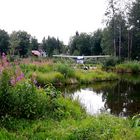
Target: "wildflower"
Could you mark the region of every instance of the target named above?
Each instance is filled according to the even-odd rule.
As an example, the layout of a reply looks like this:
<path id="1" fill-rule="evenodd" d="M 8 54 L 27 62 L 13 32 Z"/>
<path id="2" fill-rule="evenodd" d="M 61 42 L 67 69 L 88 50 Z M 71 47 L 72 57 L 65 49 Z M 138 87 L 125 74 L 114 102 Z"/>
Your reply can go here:
<path id="1" fill-rule="evenodd" d="M 37 80 L 34 79 L 33 83 L 36 84 L 37 84 Z"/>
<path id="2" fill-rule="evenodd" d="M 10 81 L 11 85 L 13 85 L 13 87 L 16 83 L 16 81 L 14 77 L 12 77 Z"/>
<path id="3" fill-rule="evenodd" d="M 4 52 L 2 54 L 2 59 L 1 63 L 2 61 L 2 66 L 6 67 L 7 66 L 9 65 L 7 58 Z"/>
<path id="4" fill-rule="evenodd" d="M 24 79 L 24 73 L 18 68 L 17 68 L 13 77 L 12 76 L 10 83 L 11 81 L 11 85 L 14 85 L 18 82 Z"/>
<path id="5" fill-rule="evenodd" d="M 6 56 L 4 52 L 2 54 L 2 59 L 5 59 Z"/>

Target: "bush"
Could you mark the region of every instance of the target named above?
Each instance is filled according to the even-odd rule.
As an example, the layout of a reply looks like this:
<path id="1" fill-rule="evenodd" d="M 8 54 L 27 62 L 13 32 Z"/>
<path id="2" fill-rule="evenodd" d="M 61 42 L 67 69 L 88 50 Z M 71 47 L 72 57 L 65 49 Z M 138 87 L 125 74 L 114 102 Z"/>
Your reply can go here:
<path id="1" fill-rule="evenodd" d="M 81 119 L 86 116 L 85 109 L 80 106 L 78 102 L 79 101 L 73 101 L 69 98 L 58 98 L 58 100 L 56 102 L 56 107 L 53 115 L 55 119 L 56 117 L 58 120 L 64 118 L 68 118 Z"/>
<path id="2" fill-rule="evenodd" d="M 131 73 L 139 73 L 140 71 L 140 63 L 137 61 L 131 61 L 129 62 L 125 62 L 121 64 L 119 64 L 116 66 L 116 70 L 117 72 L 121 72 L 124 73 L 122 72 L 128 73 L 126 72 Z"/>
<path id="3" fill-rule="evenodd" d="M 117 64 L 121 62 L 118 58 L 114 57 L 111 57 L 107 59 L 103 62 L 103 66 L 104 68 L 109 67 L 113 67 Z"/>
<path id="4" fill-rule="evenodd" d="M 69 65 L 65 64 L 58 63 L 54 66 L 54 70 L 59 72 L 64 75 L 65 78 L 69 78 L 74 77 L 74 69 L 72 69 Z"/>
<path id="5" fill-rule="evenodd" d="M 24 81 L 20 83 L 19 83 L 14 87 L 12 91 L 14 100 L 13 106 L 12 115 L 17 116 L 21 118 L 26 118 L 33 119 L 43 117 L 51 116 L 56 107 L 55 103 L 57 99 L 60 95 L 60 91 L 59 93 L 52 85 L 47 85 L 44 89 L 40 88 L 38 90 L 34 84 L 29 81 Z"/>
<path id="6" fill-rule="evenodd" d="M 21 118 L 36 118 L 40 116 L 40 113 L 42 113 L 44 107 L 42 105 L 43 102 L 45 98 L 47 103 L 47 97 L 45 97 L 45 92 L 44 95 L 43 94 L 43 92 L 38 96 L 38 91 L 36 87 L 28 81 L 23 81 L 25 82 L 19 83 L 14 87 L 13 86 L 12 92 L 14 100 L 13 106 L 14 108 L 12 114 L 15 116 L 17 116 Z M 43 95 L 43 97 L 44 98 L 38 98 L 40 97 Z M 43 108 L 41 109 L 42 106 Z M 42 102 L 42 99 L 43 99 L 43 100 Z M 42 103 L 39 103 L 40 102 Z"/>
<path id="7" fill-rule="evenodd" d="M 10 83 L 11 79 L 11 75 L 10 75 L 8 70 L 4 69 L 1 75 L 0 82 L 0 117 L 8 115 L 20 118 L 24 118 L 33 119 L 43 117 L 45 117 L 51 114 L 55 107 L 55 101 L 58 97 L 59 93 L 53 86 L 46 86 L 45 89 L 39 88 L 38 88 L 34 85 L 33 81 L 28 80 L 24 80 L 26 79 L 17 82 L 13 85 Z"/>
<path id="8" fill-rule="evenodd" d="M 11 103 L 13 102 L 11 92 L 10 80 L 11 74 L 9 73 L 9 69 L 6 69 L 2 71 L 0 79 L 0 116 L 4 115 L 8 112 L 10 112 L 12 108 L 12 104 Z"/>

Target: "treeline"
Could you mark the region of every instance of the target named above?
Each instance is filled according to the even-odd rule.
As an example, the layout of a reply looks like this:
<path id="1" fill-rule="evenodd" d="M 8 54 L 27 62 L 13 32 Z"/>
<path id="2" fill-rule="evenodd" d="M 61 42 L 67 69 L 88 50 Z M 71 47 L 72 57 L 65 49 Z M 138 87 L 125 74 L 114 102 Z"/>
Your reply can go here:
<path id="1" fill-rule="evenodd" d="M 93 33 L 90 34 L 84 33 L 79 34 L 78 31 L 75 36 L 71 37 L 69 44 L 69 46 L 70 54 L 77 55 L 93 55 L 106 54 L 121 58 L 128 59 L 135 59 L 139 60 L 140 58 L 140 0 L 130 1 L 125 2 L 125 0 L 108 0 L 108 5 L 106 10 L 105 13 L 104 24 L 105 22 L 106 26 L 103 30 L 99 29 Z"/>
<path id="2" fill-rule="evenodd" d="M 125 2 L 125 0 L 108 0 L 108 5 L 105 14 L 104 22 L 106 25 L 104 29 L 99 29 L 93 33 L 80 33 L 79 35 L 78 30 L 75 35 L 70 38 L 68 45 L 64 45 L 64 43 L 57 38 L 48 36 L 47 38 L 43 38 L 42 42 L 38 44 L 38 40 L 34 37 L 31 36 L 31 35 L 24 31 L 17 31 L 11 32 L 13 33 L 9 35 L 6 31 L 2 30 L 0 30 L 0 53 L 5 52 L 6 54 L 9 53 L 13 55 L 19 55 L 22 57 L 26 57 L 30 54 L 31 50 L 38 50 L 40 49 L 46 52 L 46 54 L 50 57 L 54 54 L 60 54 L 83 55 L 101 55 L 105 54 L 110 55 L 121 58 L 128 59 L 135 59 L 139 60 L 140 58 L 140 13 L 140 0 L 129 1 Z"/>
<path id="3" fill-rule="evenodd" d="M 31 50 L 42 50 L 46 52 L 48 56 L 51 56 L 53 54 L 58 54 L 63 53 L 65 46 L 62 41 L 60 41 L 57 37 L 57 39 L 53 37 L 48 36 L 48 37 L 46 40 L 44 37 L 41 43 L 38 42 L 37 38 L 33 37 L 28 33 L 25 31 L 13 31 L 10 35 L 4 30 L 0 30 L 0 53 L 3 54 L 1 53 L 9 54 L 13 56 L 15 55 L 19 55 L 21 57 L 27 57 L 31 54 Z"/>
<path id="4" fill-rule="evenodd" d="M 120 58 L 136 59 L 139 60 L 140 58 L 140 14 L 140 0 L 133 0 L 129 1 L 121 0 L 108 0 L 108 6 L 106 11 L 105 14 L 106 19 L 105 22 L 107 26 L 106 27 L 103 31 L 102 47 L 104 53 L 109 53 L 113 55 L 113 56 L 117 56 Z"/>

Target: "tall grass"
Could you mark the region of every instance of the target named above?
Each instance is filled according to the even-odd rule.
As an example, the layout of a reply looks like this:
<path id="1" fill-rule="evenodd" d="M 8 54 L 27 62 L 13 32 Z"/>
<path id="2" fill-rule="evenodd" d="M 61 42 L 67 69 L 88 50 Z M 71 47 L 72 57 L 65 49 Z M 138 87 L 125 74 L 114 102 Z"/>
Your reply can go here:
<path id="1" fill-rule="evenodd" d="M 100 70 L 92 71 L 93 70 L 89 71 L 77 70 L 75 74 L 77 79 L 79 79 L 77 80 L 81 82 L 79 83 L 93 83 L 95 81 L 108 81 L 117 79 L 117 75 L 113 73 L 108 73 Z"/>
<path id="2" fill-rule="evenodd" d="M 31 71 L 35 72 L 36 71 L 40 72 L 45 73 L 49 72 L 53 70 L 53 66 L 50 64 L 44 64 L 40 65 L 42 64 L 39 65 L 30 63 L 28 64 L 21 64 L 20 66 L 24 73 L 27 73 Z"/>
<path id="3" fill-rule="evenodd" d="M 56 63 L 55 65 L 54 63 L 54 70 L 59 72 L 64 75 L 65 78 L 70 78 L 75 76 L 74 73 L 75 75 L 74 71 L 75 72 L 73 68 L 71 68 L 71 66 L 67 64 L 63 63 L 65 64 L 60 63 Z"/>
<path id="4" fill-rule="evenodd" d="M 140 71 L 140 63 L 137 61 L 131 61 L 129 62 L 125 62 L 121 64 L 117 65 L 116 66 L 116 71 L 122 73 L 139 73 Z"/>
<path id="5" fill-rule="evenodd" d="M 39 72 L 36 72 L 36 79 L 38 84 L 41 85 L 45 85 L 49 83 L 55 84 L 56 85 L 60 85 L 64 83 L 64 77 L 60 72 L 56 72 L 52 71 L 54 72 L 43 73 Z"/>

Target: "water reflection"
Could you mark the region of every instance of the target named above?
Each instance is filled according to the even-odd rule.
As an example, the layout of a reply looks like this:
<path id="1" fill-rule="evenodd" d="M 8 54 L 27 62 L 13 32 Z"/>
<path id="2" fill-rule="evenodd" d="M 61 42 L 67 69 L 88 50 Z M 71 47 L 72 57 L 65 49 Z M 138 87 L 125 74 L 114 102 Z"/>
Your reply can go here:
<path id="1" fill-rule="evenodd" d="M 103 111 L 107 112 L 106 111 L 118 116 L 124 116 L 122 117 L 132 116 L 136 114 L 136 113 L 140 113 L 140 83 L 138 79 L 139 78 L 136 78 L 137 80 L 135 83 L 134 78 L 130 78 L 134 81 L 130 81 L 130 79 L 125 77 L 123 80 L 122 76 L 120 81 L 110 82 L 98 82 L 91 85 L 77 86 L 71 86 L 63 88 L 61 88 L 62 92 L 67 96 L 67 95 L 72 97 L 73 99 L 77 99 L 78 97 L 79 102 L 85 107 L 88 113 L 93 114 L 98 114 Z"/>
<path id="2" fill-rule="evenodd" d="M 85 88 L 87 89 L 82 89 L 79 91 L 75 92 L 72 96 L 72 97 L 75 101 L 77 98 L 79 102 L 86 108 L 87 112 L 87 113 L 92 114 L 99 114 L 104 107 L 105 102 L 103 101 L 102 100 L 102 94 L 96 94 L 95 92 L 91 91 L 91 89 L 89 88 Z"/>

